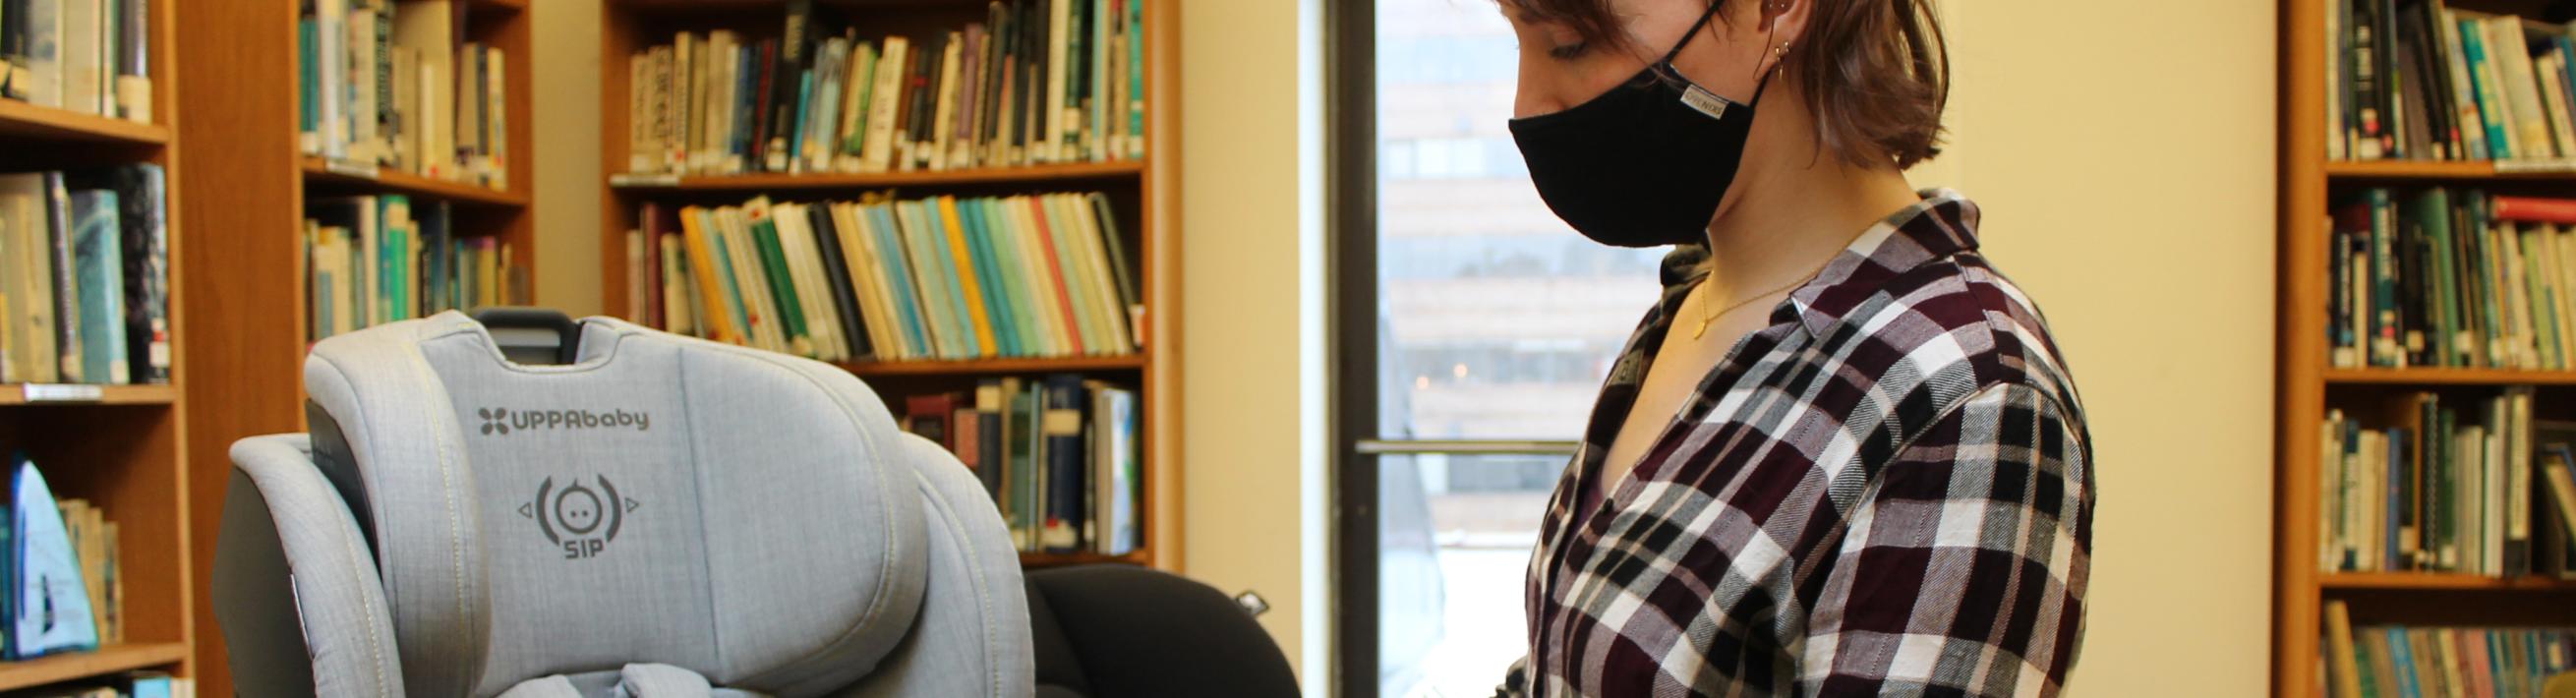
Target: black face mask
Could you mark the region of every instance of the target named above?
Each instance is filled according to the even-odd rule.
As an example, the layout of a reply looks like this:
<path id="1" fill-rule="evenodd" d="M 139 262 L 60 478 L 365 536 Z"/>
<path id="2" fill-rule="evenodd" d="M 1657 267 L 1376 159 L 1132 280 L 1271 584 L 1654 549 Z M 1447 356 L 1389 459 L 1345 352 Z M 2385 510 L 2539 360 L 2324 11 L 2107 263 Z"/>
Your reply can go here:
<path id="1" fill-rule="evenodd" d="M 1678 44 L 1631 80 L 1583 104 L 1554 113 L 1511 120 L 1509 126 L 1542 200 L 1571 227 L 1594 241 L 1618 247 L 1647 247 L 1699 242 L 1738 171 L 1767 73 L 1759 82 L 1752 102 L 1737 104 L 1694 84 L 1675 69 L 1672 61 L 1723 5 L 1715 2 Z"/>

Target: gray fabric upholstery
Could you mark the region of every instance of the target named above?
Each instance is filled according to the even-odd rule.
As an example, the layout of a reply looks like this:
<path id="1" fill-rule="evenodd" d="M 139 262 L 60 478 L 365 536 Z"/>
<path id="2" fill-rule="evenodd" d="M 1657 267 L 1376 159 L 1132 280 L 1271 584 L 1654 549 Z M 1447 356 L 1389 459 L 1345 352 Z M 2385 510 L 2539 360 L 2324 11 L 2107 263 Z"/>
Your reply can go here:
<path id="1" fill-rule="evenodd" d="M 818 362 L 661 333 L 607 318 L 584 319 L 580 351 L 569 365 L 524 365 L 505 361 L 482 326 L 458 313 L 445 313 L 333 337 L 316 345 L 306 365 L 307 393 L 344 433 L 377 535 L 368 577 L 345 582 L 375 593 L 372 601 L 303 596 L 301 605 L 375 619 L 386 691 L 320 691 L 333 696 L 606 696 L 619 681 L 672 695 L 1027 695 L 1032 689 L 1026 610 L 1016 558 L 1002 521 L 970 472 L 935 446 L 899 431 L 881 399 L 849 373 Z M 269 451 L 255 438 L 236 451 L 301 470 L 355 539 L 358 526 L 300 450 Z M 352 619 L 331 645 L 353 647 Z M 682 676 L 699 680 L 700 689 L 670 688 Z M 363 539 L 348 559 L 366 563 Z"/>
<path id="2" fill-rule="evenodd" d="M 398 698 L 404 695 L 403 672 L 381 582 L 353 517 L 311 462 L 302 434 L 246 438 L 230 449 L 233 460 L 266 500 L 290 568 L 295 597 L 300 601 L 300 624 L 311 659 L 317 695 L 363 698 Z"/>
<path id="3" fill-rule="evenodd" d="M 1021 579 L 1018 557 L 1008 538 L 1007 526 L 975 476 L 935 443 L 906 433 L 902 442 L 917 463 L 930 537 L 931 587 L 914 634 L 872 674 L 842 695 L 858 697 L 897 696 L 1027 696 L 1033 691 L 1034 667 L 1027 602 L 1000 582 Z"/>

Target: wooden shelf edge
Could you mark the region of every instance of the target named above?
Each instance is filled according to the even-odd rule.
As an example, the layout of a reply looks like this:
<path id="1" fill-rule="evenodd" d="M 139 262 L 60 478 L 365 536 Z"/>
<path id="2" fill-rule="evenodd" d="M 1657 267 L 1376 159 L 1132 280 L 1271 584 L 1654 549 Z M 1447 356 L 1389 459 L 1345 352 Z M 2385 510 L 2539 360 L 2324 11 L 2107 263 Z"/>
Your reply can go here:
<path id="1" fill-rule="evenodd" d="M 612 189 L 635 192 L 670 191 L 731 191 L 809 189 L 860 189 L 925 186 L 1024 183 L 1141 177 L 1146 167 L 1143 160 L 1115 160 L 1103 162 L 1055 164 L 1015 167 L 885 173 L 754 174 L 727 175 L 611 175 L 609 182 Z"/>
<path id="2" fill-rule="evenodd" d="M 522 193 L 434 179 L 392 169 L 359 165 L 355 169 L 370 170 L 372 174 L 350 171 L 353 167 L 336 165 L 320 157 L 306 156 L 300 161 L 307 184 L 321 183 L 344 187 L 364 189 L 383 194 L 398 194 L 427 197 L 466 204 L 514 208 L 528 206 L 529 197 Z"/>
<path id="3" fill-rule="evenodd" d="M 510 12 L 523 12 L 529 8 L 529 0 L 474 0 L 474 6 Z"/>
<path id="4" fill-rule="evenodd" d="M 2513 179 L 2536 180 L 2576 180 L 2576 159 L 2534 159 L 2530 160 L 2467 160 L 2461 161 L 2417 160 L 2331 161 L 2324 163 L 2323 172 L 2330 178 L 2365 179 Z"/>
<path id="5" fill-rule="evenodd" d="M 1040 568 L 1090 564 L 1113 563 L 1141 565 L 1149 564 L 1143 550 L 1115 556 L 1089 552 L 1075 553 L 1052 553 L 1023 551 L 1018 554 L 1023 568 Z"/>
<path id="6" fill-rule="evenodd" d="M 135 122 L 117 118 L 80 113 L 65 109 L 41 106 L 13 99 L 0 98 L 0 132 L 49 139 L 153 145 L 166 144 L 170 139 L 169 129 L 157 124 Z"/>
<path id="7" fill-rule="evenodd" d="M 1147 364 L 1145 355 L 1090 357 L 1034 358 L 873 362 L 844 362 L 836 365 L 858 376 L 1043 373 L 1125 370 L 1142 370 Z"/>
<path id="8" fill-rule="evenodd" d="M 2454 368 L 2415 368 L 2399 369 L 2378 368 L 2374 369 L 2325 369 L 2323 379 L 2329 384 L 2423 385 L 2576 385 L 2576 371 Z"/>
<path id="9" fill-rule="evenodd" d="M 0 384 L 0 406 L 41 405 L 168 405 L 176 402 L 178 390 L 175 386 L 164 384 L 134 385 L 110 385 L 46 386 L 42 387 L 75 390 L 97 388 L 99 393 L 96 399 L 29 400 L 25 384 Z"/>
<path id="10" fill-rule="evenodd" d="M 2417 591 L 2472 590 L 2576 591 L 2576 581 L 2538 576 L 2503 578 L 2457 573 L 2409 572 L 2341 572 L 2321 574 L 2317 576 L 2319 588 L 2330 590 L 2396 590 Z"/>
<path id="11" fill-rule="evenodd" d="M 187 643 L 163 643 L 111 645 L 94 651 L 61 654 L 20 661 L 0 662 L 0 690 L 15 690 L 142 669 L 175 665 L 185 660 L 188 650 Z"/>

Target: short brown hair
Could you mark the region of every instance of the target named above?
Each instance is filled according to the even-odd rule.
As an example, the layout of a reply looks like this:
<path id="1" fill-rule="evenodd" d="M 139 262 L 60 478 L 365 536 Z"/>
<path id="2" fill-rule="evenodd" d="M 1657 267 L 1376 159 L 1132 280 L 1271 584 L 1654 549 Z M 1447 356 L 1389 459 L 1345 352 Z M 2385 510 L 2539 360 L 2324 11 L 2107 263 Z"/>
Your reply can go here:
<path id="1" fill-rule="evenodd" d="M 1948 93 L 1948 60 L 1943 32 L 1929 0 L 1807 0 L 1814 4 L 1802 37 L 1794 43 L 1782 66 L 1783 77 L 1798 82 L 1823 146 L 1855 165 L 1891 161 L 1902 170 L 1938 155 L 1942 136 L 1940 121 Z M 1608 0 L 1501 0 L 1537 18 L 1565 24 L 1587 42 L 1605 46 L 1627 46 L 1631 43 Z"/>

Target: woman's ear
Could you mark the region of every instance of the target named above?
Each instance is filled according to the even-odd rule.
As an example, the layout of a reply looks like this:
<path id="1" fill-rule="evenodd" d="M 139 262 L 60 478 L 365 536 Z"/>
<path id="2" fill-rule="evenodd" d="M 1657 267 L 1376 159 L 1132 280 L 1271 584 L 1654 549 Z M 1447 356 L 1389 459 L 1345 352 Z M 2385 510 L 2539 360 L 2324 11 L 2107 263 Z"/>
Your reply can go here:
<path id="1" fill-rule="evenodd" d="M 1767 59 L 1776 63 L 1784 59 L 1788 48 L 1796 38 L 1802 34 L 1816 0 L 1759 0 L 1759 28 L 1765 36 Z"/>

